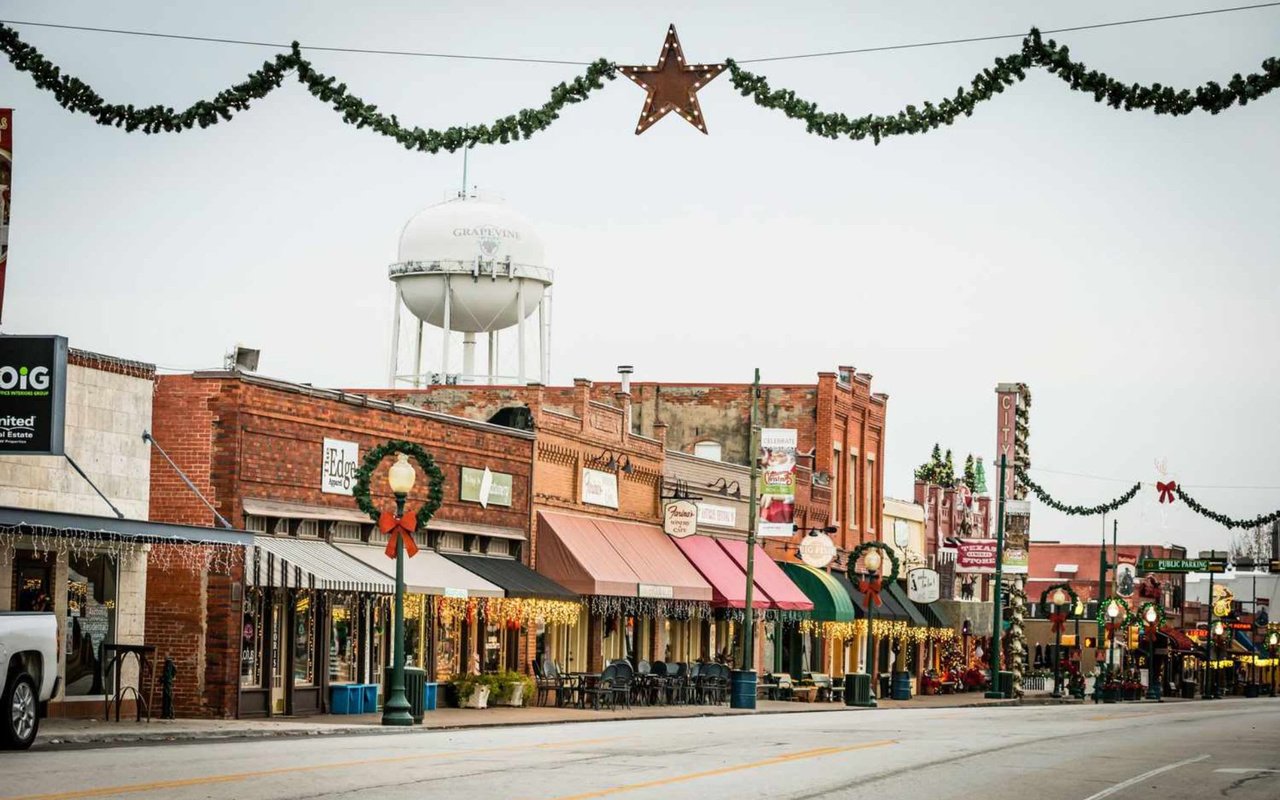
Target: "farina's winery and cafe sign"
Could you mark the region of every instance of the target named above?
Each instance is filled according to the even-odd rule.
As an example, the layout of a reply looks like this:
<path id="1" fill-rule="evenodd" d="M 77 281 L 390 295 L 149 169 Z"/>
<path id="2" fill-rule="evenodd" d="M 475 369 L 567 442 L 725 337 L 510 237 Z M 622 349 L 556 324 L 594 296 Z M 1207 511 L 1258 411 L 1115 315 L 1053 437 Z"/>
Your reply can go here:
<path id="1" fill-rule="evenodd" d="M 68 343 L 64 336 L 0 336 L 0 455 L 62 455 L 64 451 L 64 432 Z"/>

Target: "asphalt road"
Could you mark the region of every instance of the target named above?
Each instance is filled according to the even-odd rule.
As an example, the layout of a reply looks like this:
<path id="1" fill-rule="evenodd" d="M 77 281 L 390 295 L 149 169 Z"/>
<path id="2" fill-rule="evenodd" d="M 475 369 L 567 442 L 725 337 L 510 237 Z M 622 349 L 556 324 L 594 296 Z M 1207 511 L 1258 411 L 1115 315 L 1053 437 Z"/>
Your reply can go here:
<path id="1" fill-rule="evenodd" d="M 1214 797 L 1256 800 L 1280 799 L 1280 700 L 1224 700 L 1215 702 L 872 711 L 609 722 L 382 735 L 178 744 L 0 753 L 0 797 L 60 799 L 101 797 L 162 798 L 468 798 L 679 800 L 686 798 L 822 798 L 1036 800 L 1102 800 L 1107 797 L 1201 800 Z"/>

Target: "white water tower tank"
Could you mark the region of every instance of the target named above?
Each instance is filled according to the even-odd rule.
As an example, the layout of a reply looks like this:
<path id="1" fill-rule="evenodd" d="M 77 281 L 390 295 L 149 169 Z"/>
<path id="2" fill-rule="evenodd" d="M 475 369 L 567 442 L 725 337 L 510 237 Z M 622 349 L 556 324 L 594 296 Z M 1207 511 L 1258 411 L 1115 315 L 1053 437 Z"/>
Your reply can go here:
<path id="1" fill-rule="evenodd" d="M 397 289 L 396 326 L 392 349 L 398 351 L 399 313 L 401 303 L 423 324 L 443 330 L 443 353 L 439 373 L 422 371 L 420 345 L 412 372 L 402 373 L 393 352 L 392 385 L 399 379 L 414 383 L 485 379 L 492 383 L 525 381 L 525 320 L 539 311 L 539 341 L 540 379 L 546 380 L 548 325 L 546 301 L 554 274 L 545 264 L 542 240 L 529 221 L 500 200 L 471 196 L 461 196 L 426 208 L 411 217 L 401 232 L 397 262 L 389 267 L 389 276 Z M 499 376 L 497 360 L 497 331 L 518 326 L 518 375 Z M 489 333 L 489 367 L 485 376 L 476 375 L 474 355 L 477 333 Z M 450 373 L 449 348 L 451 333 L 463 333 L 463 367 L 461 375 Z"/>

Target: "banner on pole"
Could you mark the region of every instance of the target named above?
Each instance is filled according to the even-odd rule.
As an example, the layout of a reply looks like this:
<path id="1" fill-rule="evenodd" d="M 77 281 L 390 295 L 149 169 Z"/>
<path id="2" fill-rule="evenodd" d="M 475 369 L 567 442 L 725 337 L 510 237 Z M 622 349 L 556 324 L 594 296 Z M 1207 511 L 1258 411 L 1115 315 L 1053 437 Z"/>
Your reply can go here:
<path id="1" fill-rule="evenodd" d="M 1028 574 L 1029 568 L 1030 522 L 1030 502 L 1026 500 L 1017 500 L 1011 499 L 1006 501 L 1005 508 L 1006 515 L 1002 567 L 1004 574 Z"/>
<path id="2" fill-rule="evenodd" d="M 7 261 L 10 215 L 12 176 L 12 151 L 13 147 L 12 124 L 13 109 L 0 109 L 0 322 L 3 318 L 3 307 Z"/>
<path id="3" fill-rule="evenodd" d="M 766 429 L 761 430 L 761 469 L 760 508 L 757 535 L 761 537 L 791 537 L 794 531 L 796 451 L 798 438 L 796 429 Z"/>

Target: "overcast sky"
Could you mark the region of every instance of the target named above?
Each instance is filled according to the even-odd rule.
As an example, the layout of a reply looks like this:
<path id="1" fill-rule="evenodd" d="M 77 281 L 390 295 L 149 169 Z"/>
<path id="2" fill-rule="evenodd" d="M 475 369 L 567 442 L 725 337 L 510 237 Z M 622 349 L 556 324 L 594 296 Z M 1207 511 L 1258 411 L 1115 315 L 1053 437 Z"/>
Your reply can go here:
<path id="1" fill-rule="evenodd" d="M 1179 480 L 1191 491 L 1221 512 L 1251 516 L 1280 506 L 1277 346 L 1280 254 L 1280 94 L 1222 114 L 1172 118 L 1111 110 L 1036 70 L 1026 80 L 947 129 L 883 143 L 819 140 L 797 123 L 737 96 L 724 74 L 700 93 L 709 137 L 673 115 L 637 138 L 633 133 L 644 92 L 621 78 L 531 141 L 472 151 L 471 182 L 502 195 L 541 230 L 556 276 L 553 381 L 613 378 L 615 364 L 634 363 L 638 380 L 746 381 L 758 365 L 766 381 L 807 381 L 843 362 L 874 374 L 874 389 L 889 393 L 886 489 L 910 498 L 912 469 L 935 443 L 990 457 L 995 447 L 995 383 L 1025 380 L 1033 389 L 1031 452 L 1035 467 L 1121 480 L 1105 481 L 1039 471 L 1039 480 L 1066 501 L 1093 504 L 1156 476 L 1153 460 L 1164 457 Z M 462 156 L 410 154 L 390 140 L 348 126 L 294 81 L 229 123 L 176 136 L 128 135 L 67 113 L 7 64 L 0 66 L 0 105 L 15 107 L 15 179 L 4 331 L 67 334 L 74 346 L 184 369 L 213 366 L 237 340 L 262 349 L 262 373 L 325 385 L 380 386 L 385 378 L 391 306 L 387 273 L 405 219 L 458 189 Z M 1214 7 L 1210 0 L 949 3 L 661 3 L 604 10 L 596 3 L 186 3 L 0 2 L 0 17 L 309 44 L 653 64 L 669 22 L 675 22 L 690 61 L 717 61 L 1026 31 Z M 544 102 L 549 88 L 582 68 L 312 52 L 308 57 L 369 101 L 422 127 L 481 122 Z M 180 106 L 215 94 L 273 55 L 268 49 L 20 27 L 21 36 L 112 101 Z M 1075 57 L 1124 81 L 1188 86 L 1250 72 L 1280 51 L 1280 8 L 1060 35 Z M 775 85 L 853 115 L 943 99 L 1018 40 L 752 65 Z M 1160 507 L 1151 488 L 1119 515 L 1122 539 L 1225 547 L 1227 533 L 1182 507 Z M 1037 506 L 1032 531 L 1040 539 L 1095 540 L 1103 522 L 1067 518 Z"/>

